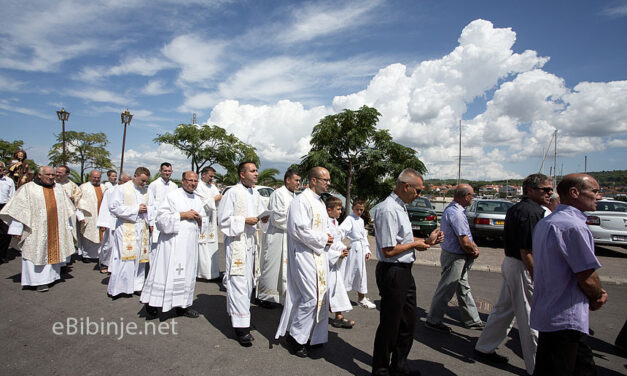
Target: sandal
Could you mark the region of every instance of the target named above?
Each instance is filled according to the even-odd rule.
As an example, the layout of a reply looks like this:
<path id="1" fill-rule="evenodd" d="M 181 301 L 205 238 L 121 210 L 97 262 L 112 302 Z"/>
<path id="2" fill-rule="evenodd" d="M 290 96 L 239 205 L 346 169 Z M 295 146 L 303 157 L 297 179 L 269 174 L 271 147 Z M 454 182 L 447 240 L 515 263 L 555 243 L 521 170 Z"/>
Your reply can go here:
<path id="1" fill-rule="evenodd" d="M 98 271 L 102 274 L 104 274 L 108 273 L 108 268 L 102 268 Z"/>
<path id="2" fill-rule="evenodd" d="M 355 322 L 351 320 L 351 321 L 348 320 L 344 317 L 339 317 L 341 318 L 336 318 L 330 319 L 330 322 L 333 327 L 337 328 L 341 328 L 350 329 L 354 326 Z"/>

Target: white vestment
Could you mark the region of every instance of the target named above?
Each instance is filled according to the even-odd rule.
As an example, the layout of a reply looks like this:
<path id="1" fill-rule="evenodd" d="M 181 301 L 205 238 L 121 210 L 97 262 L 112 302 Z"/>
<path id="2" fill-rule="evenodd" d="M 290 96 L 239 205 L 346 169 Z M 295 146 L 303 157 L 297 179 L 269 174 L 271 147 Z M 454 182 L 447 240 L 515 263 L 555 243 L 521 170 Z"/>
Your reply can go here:
<path id="1" fill-rule="evenodd" d="M 276 339 L 284 335 L 288 329 L 291 336 L 300 344 L 304 345 L 309 339 L 311 345 L 328 342 L 328 297 L 326 293 L 326 275 L 328 275 L 328 262 L 326 258 L 326 244 L 328 240 L 327 228 L 328 217 L 325 205 L 319 196 L 308 188 L 294 199 L 288 210 L 287 237 L 288 246 L 287 283 L 286 301 L 276 335 Z M 321 297 L 319 293 L 323 286 L 325 293 Z M 322 258 L 323 263 L 319 265 L 318 258 Z"/>
<path id="2" fill-rule="evenodd" d="M 207 279 L 214 279 L 219 277 L 219 258 L 218 245 L 217 220 L 217 213 L 215 200 L 215 196 L 219 194 L 218 188 L 214 184 L 209 185 L 204 182 L 200 181 L 195 192 L 203 203 L 203 209 L 200 213 L 203 221 L 203 230 L 200 234 L 199 242 L 198 261 L 197 277 Z"/>
<path id="3" fill-rule="evenodd" d="M 340 228 L 350 241 L 351 248 L 348 256 L 344 262 L 346 264 L 343 268 L 344 278 L 344 284 L 347 291 L 355 290 L 359 293 L 363 294 L 367 294 L 367 290 L 366 255 L 371 253 L 369 247 L 367 233 L 364 226 L 363 218 L 357 217 L 352 213 L 341 223 Z"/>
<path id="4" fill-rule="evenodd" d="M 114 188 L 108 189 L 104 192 L 100 210 L 98 215 L 97 226 L 103 228 L 104 228 L 103 236 L 99 251 L 99 263 L 102 265 L 109 266 L 112 252 L 114 232 L 115 229 L 116 219 L 111 213 L 109 209 L 109 203 L 111 199 L 112 192 L 116 186 Z"/>
<path id="5" fill-rule="evenodd" d="M 287 217 L 287 213 L 289 206 L 294 198 L 294 193 L 290 191 L 284 185 L 271 194 L 269 201 L 268 210 L 271 211 L 268 230 L 264 235 L 263 250 L 260 257 L 261 269 L 257 291 L 260 300 L 284 304 L 286 291 L 287 271 L 287 238 L 286 233 Z"/>
<path id="6" fill-rule="evenodd" d="M 193 210 L 200 214 L 203 209 L 203 203 L 194 193 L 190 194 L 180 188 L 167 194 L 158 210 L 155 223 L 160 232 L 158 243 L 141 296 L 140 301 L 154 307 L 161 307 L 165 313 L 175 307 L 187 308 L 193 303 L 196 274 L 198 259 L 198 240 L 201 229 L 195 220 L 180 220 L 180 213 Z"/>
<path id="7" fill-rule="evenodd" d="M 115 188 L 110 197 L 109 210 L 116 217 L 112 253 L 109 268 L 111 274 L 107 290 L 109 295 L 114 296 L 122 293 L 131 294 L 136 291 L 142 291 L 145 277 L 145 263 L 142 254 L 150 249 L 150 236 L 146 232 L 146 226 L 152 223 L 155 210 L 151 195 L 146 193 L 146 188 L 141 190 L 135 187 L 132 180 Z M 132 245 L 125 241 L 130 236 L 124 231 L 129 227 L 124 224 L 130 224 L 134 226 L 136 244 Z M 133 185 L 134 202 L 126 202 L 125 197 L 125 190 L 128 184 Z M 132 247 L 135 253 L 132 257 L 125 257 L 124 253 L 127 247 Z M 146 213 L 139 213 L 139 206 L 144 202 L 148 209 Z M 144 245 L 144 240 L 148 245 Z"/>
<path id="8" fill-rule="evenodd" d="M 101 184 L 105 187 L 106 190 L 111 189 L 117 187 L 117 184 L 113 184 L 109 181 L 107 181 Z"/>
<path id="9" fill-rule="evenodd" d="M 156 180 L 149 184 L 148 189 L 149 193 L 152 197 L 154 204 L 155 208 L 159 208 L 162 202 L 165 198 L 168 193 L 172 191 L 177 189 L 179 187 L 173 181 L 169 180 L 166 182 L 162 177 L 156 178 Z M 156 247 L 158 239 L 159 233 L 155 226 L 152 233 L 152 250 L 154 251 Z M 154 227 L 154 223 L 150 224 Z M 151 256 L 152 259 L 152 253 Z"/>
<path id="10" fill-rule="evenodd" d="M 48 284 L 60 278 L 60 268 L 63 261 L 70 257 L 74 250 L 73 246 L 72 229 L 70 219 L 74 212 L 74 207 L 61 186 L 55 184 L 53 188 L 45 188 L 33 182 L 29 182 L 20 188 L 0 212 L 0 219 L 9 224 L 8 235 L 20 235 L 19 246 L 22 252 L 22 277 L 21 284 L 34 286 Z M 51 201 L 46 203 L 46 196 Z"/>
<path id="11" fill-rule="evenodd" d="M 78 253 L 85 258 L 94 259 L 98 259 L 102 236 L 97 224 L 98 216 L 101 206 L 98 201 L 96 191 L 98 187 L 103 195 L 105 188 L 102 186 L 96 187 L 90 182 L 80 185 L 81 196 L 76 205 L 77 209 L 76 215 L 79 229 L 78 238 Z M 84 225 L 80 222 L 84 220 Z"/>
<path id="12" fill-rule="evenodd" d="M 329 302 L 331 313 L 343 312 L 352 310 L 352 306 L 344 285 L 344 277 L 341 265 L 346 262 L 346 258 L 340 258 L 342 251 L 347 248 L 342 241 L 345 235 L 338 225 L 337 219 L 329 218 L 328 227 L 328 231 L 333 236 L 334 240 L 333 244 L 329 247 L 327 255 L 329 263 L 328 286 Z"/>
<path id="13" fill-rule="evenodd" d="M 231 317 L 232 327 L 237 328 L 250 328 L 250 300 L 252 291 L 254 287 L 255 255 L 257 244 L 256 232 L 257 226 L 245 225 L 245 217 L 256 217 L 264 212 L 265 208 L 257 191 L 251 188 L 245 188 L 240 182 L 227 191 L 220 202 L 218 210 L 218 225 L 224 236 L 224 243 L 226 255 L 226 269 L 223 279 L 223 283 L 227 290 L 227 312 Z"/>
<path id="14" fill-rule="evenodd" d="M 57 182 L 56 185 L 60 185 L 68 196 L 74 208 L 78 202 L 80 198 L 82 193 L 78 185 L 68 179 L 68 180 L 62 183 Z M 76 216 L 74 211 L 71 219 L 72 231 L 72 235 L 75 243 L 78 241 L 78 234 L 79 228 L 76 223 Z M 73 242 L 72 247 L 72 252 L 62 264 L 64 265 L 70 262 L 71 255 L 74 254 L 76 249 Z"/>

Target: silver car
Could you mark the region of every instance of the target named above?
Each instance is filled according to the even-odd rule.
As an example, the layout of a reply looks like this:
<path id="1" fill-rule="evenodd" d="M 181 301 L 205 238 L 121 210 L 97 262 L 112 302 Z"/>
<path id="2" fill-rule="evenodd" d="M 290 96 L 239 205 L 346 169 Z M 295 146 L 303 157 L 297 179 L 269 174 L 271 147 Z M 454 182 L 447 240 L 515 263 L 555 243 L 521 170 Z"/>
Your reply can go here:
<path id="1" fill-rule="evenodd" d="M 507 210 L 515 204 L 507 200 L 489 199 L 475 199 L 466 210 L 466 214 L 472 235 L 475 241 L 482 238 L 502 238 L 504 229 L 505 217 Z"/>
<path id="2" fill-rule="evenodd" d="M 597 207 L 596 211 L 585 212 L 587 219 L 587 224 L 593 235 L 595 244 L 612 245 L 618 245 L 627 246 L 627 203 L 613 200 L 601 200 L 597 202 Z"/>

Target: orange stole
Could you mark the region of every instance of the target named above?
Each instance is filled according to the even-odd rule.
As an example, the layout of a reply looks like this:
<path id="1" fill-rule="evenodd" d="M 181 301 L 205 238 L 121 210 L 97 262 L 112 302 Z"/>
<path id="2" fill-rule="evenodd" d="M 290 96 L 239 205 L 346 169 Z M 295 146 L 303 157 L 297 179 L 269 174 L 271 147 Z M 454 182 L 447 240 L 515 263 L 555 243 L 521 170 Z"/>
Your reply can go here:
<path id="1" fill-rule="evenodd" d="M 47 240 L 48 238 L 47 247 L 47 264 L 56 264 L 60 262 L 58 214 L 55 196 L 53 188 L 49 187 L 42 187 L 44 195 L 47 215 Z"/>
<path id="2" fill-rule="evenodd" d="M 97 214 L 99 214 L 99 212 L 103 197 L 103 194 L 101 186 L 94 186 L 95 191 L 97 198 Z M 103 229 L 99 229 L 99 237 L 100 243 L 102 243 L 103 237 Z"/>

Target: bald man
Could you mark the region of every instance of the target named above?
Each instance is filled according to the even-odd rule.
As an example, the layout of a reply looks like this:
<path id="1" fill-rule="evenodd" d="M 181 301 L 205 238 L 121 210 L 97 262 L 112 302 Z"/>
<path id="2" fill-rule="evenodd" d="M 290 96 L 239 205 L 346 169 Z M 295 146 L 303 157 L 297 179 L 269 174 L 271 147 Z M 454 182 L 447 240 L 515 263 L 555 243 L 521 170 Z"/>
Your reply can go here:
<path id="1" fill-rule="evenodd" d="M 481 330 L 485 327 L 485 323 L 480 319 L 471 291 L 468 279 L 468 273 L 474 261 L 479 255 L 479 250 L 473 239 L 465 213 L 465 208 L 471 204 L 474 197 L 474 190 L 469 184 L 460 184 L 455 188 L 454 199 L 445 209 L 441 218 L 441 230 L 445 236 L 442 246 L 440 261 L 442 270 L 441 279 L 435 291 L 425 325 L 429 329 L 445 333 L 451 333 L 451 329 L 442 322 L 448 303 L 452 297 L 456 293 L 462 320 L 465 328 Z"/>

